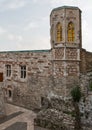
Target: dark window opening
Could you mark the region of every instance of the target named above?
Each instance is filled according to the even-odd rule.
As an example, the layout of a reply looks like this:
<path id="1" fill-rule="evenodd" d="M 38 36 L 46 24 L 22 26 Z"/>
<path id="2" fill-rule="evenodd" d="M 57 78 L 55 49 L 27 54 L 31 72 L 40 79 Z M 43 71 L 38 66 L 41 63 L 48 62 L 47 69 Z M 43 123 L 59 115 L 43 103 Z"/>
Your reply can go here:
<path id="1" fill-rule="evenodd" d="M 6 65 L 6 76 L 9 77 L 11 76 L 11 65 Z"/>
<path id="2" fill-rule="evenodd" d="M 0 82 L 3 82 L 3 73 L 0 73 Z"/>
<path id="3" fill-rule="evenodd" d="M 21 66 L 21 78 L 26 78 L 26 66 Z"/>
<path id="4" fill-rule="evenodd" d="M 11 98 L 12 94 L 11 90 L 9 90 L 9 98 Z"/>

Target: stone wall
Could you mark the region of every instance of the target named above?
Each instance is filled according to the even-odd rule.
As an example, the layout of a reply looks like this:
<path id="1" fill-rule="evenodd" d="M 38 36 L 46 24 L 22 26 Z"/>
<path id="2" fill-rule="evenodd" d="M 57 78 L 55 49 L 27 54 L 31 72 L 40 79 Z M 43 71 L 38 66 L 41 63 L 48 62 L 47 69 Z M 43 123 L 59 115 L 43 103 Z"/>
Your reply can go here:
<path id="1" fill-rule="evenodd" d="M 79 70 L 78 65 L 79 67 L 79 62 L 78 64 L 75 60 L 72 64 L 72 62 L 68 62 L 66 67 L 64 60 L 63 62 L 62 60 L 58 61 L 59 60 L 54 61 L 54 54 L 53 50 L 41 50 L 37 51 L 33 51 L 5 52 L 1 52 L 0 55 L 0 73 L 3 73 L 3 77 L 4 83 L 3 88 L 4 90 L 5 100 L 14 104 L 29 108 L 33 109 L 42 107 L 41 106 L 41 98 L 43 95 L 47 97 L 48 93 L 52 92 L 57 95 L 60 95 L 65 96 L 70 95 L 72 81 L 73 82 L 75 79 L 78 80 L 78 76 L 76 76 Z M 27 66 L 26 67 L 26 78 L 21 78 L 21 71 L 20 67 L 23 65 Z M 10 77 L 6 76 L 6 65 L 11 65 L 11 75 Z M 58 51 L 56 51 L 55 54 L 57 55 Z M 64 49 L 60 49 L 61 52 Z M 11 97 L 10 99 L 9 95 L 10 93 Z M 72 53 L 71 53 L 68 55 L 72 55 Z M 60 53 L 59 56 L 60 58 Z"/>
<path id="2" fill-rule="evenodd" d="M 69 96 L 66 98 L 62 96 L 56 95 L 53 93 L 49 93 L 47 97 L 43 97 L 42 102 L 42 108 L 40 112 L 38 114 L 36 119 L 35 120 L 35 125 L 37 125 L 45 128 L 49 128 L 55 130 L 74 130 L 75 123 L 76 119 L 75 121 L 77 115 L 75 115 L 75 108 L 73 103 L 71 97 L 69 99 Z M 80 112 L 81 126 L 83 130 L 91 130 L 92 128 L 92 88 L 90 88 L 90 83 L 92 83 L 92 72 L 88 72 L 90 73 L 80 75 L 79 82 L 76 82 L 79 79 L 75 79 L 75 84 L 76 86 L 76 83 L 79 83 L 80 88 L 82 95 L 80 102 L 78 104 Z M 69 88 L 69 81 L 70 83 L 70 87 L 72 83 L 72 77 L 71 80 L 67 78 L 66 80 L 68 84 L 67 85 Z M 73 88 L 73 86 L 69 89 L 71 92 L 71 88 Z M 69 91 L 65 92 L 68 93 L 68 92 Z"/>
<path id="3" fill-rule="evenodd" d="M 92 52 L 86 52 L 86 60 L 87 72 L 88 72 L 92 71 Z"/>
<path id="4" fill-rule="evenodd" d="M 86 73 L 92 71 L 92 53 L 90 52 L 88 52 L 84 49 L 82 49 L 81 52 L 81 59 L 80 70 L 82 73 Z"/>
<path id="5" fill-rule="evenodd" d="M 0 55 L 0 72 L 3 73 L 3 77 L 4 83 L 3 87 L 5 94 L 5 98 L 6 100 L 15 104 L 30 108 L 36 107 L 40 107 L 41 103 L 40 104 L 41 99 L 41 95 L 46 95 L 47 91 L 48 92 L 51 85 L 50 80 L 51 74 L 52 76 L 52 71 L 51 58 L 51 54 L 49 50 L 43 50 L 45 51 L 40 50 L 42 51 L 28 51 L 10 52 L 1 52 Z M 21 71 L 20 66 L 21 66 L 24 65 L 26 66 L 26 78 L 21 78 Z M 11 65 L 11 75 L 10 77 L 6 76 L 6 65 Z M 9 91 L 11 91 L 11 100 L 9 97 Z"/>
<path id="6" fill-rule="evenodd" d="M 85 49 L 81 49 L 80 58 L 81 58 L 80 65 L 80 72 L 82 73 L 86 73 L 86 50 Z"/>
<path id="7" fill-rule="evenodd" d="M 52 50 L 29 51 L 11 52 L 1 52 L 0 55 L 0 73 L 3 73 L 3 77 L 4 83 L 3 87 L 5 94 L 5 98 L 6 100 L 15 104 L 20 105 L 24 107 L 33 108 L 40 108 L 41 106 L 41 98 L 44 94 L 46 96 L 49 94 L 48 93 L 52 92 L 57 95 L 68 96 L 70 95 L 70 92 L 73 85 L 74 87 L 75 82 L 79 83 L 79 62 L 78 62 L 75 60 L 65 61 L 61 59 L 59 59 L 64 55 L 63 53 L 64 49 L 60 49 Z M 82 50 L 81 55 L 81 72 L 84 73 L 85 71 L 85 75 L 88 70 L 91 70 L 91 64 L 92 62 L 91 57 L 91 53 L 86 52 L 85 50 Z M 22 65 L 26 65 L 27 71 L 26 69 L 27 74 L 25 79 L 21 78 L 20 75 L 21 72 L 20 67 Z M 73 49 L 70 53 L 70 49 L 68 49 L 66 55 L 67 53 L 68 59 L 69 57 L 71 58 L 75 50 L 75 52 L 76 52 L 74 56 L 75 59 L 77 59 L 77 52 L 79 52 L 75 49 L 76 50 Z M 11 65 L 11 76 L 9 77 L 6 76 L 6 65 Z M 87 92 L 86 87 L 83 87 L 84 82 L 82 85 L 83 91 Z M 9 99 L 9 91 L 11 91 L 11 99 Z M 58 50 L 63 52 L 58 54 Z M 86 81 L 85 77 L 84 80 Z M 84 83 L 87 84 L 87 83 L 88 82 Z"/>
<path id="8" fill-rule="evenodd" d="M 80 104 L 79 104 L 81 116 L 81 120 L 83 128 L 83 130 L 91 130 L 92 128 L 92 92 L 88 92 L 90 93 L 87 95 L 87 97 L 82 98 Z"/>
<path id="9" fill-rule="evenodd" d="M 74 109 L 73 105 L 69 99 L 67 100 L 66 100 L 63 98 L 59 96 L 53 95 L 48 95 L 48 97 L 43 98 L 42 105 L 42 110 L 38 113 L 36 118 L 35 121 L 35 125 L 40 126 L 46 128 L 48 128 L 52 130 L 73 130 L 74 128 L 74 112 L 73 114 Z"/>
<path id="10" fill-rule="evenodd" d="M 83 128 L 83 130 L 91 130 L 92 128 L 92 90 L 90 86 L 92 82 L 92 72 L 90 72 L 86 74 L 82 74 L 80 77 L 80 86 L 82 94 L 82 97 L 80 102 L 79 105 L 81 116 L 81 120 Z"/>

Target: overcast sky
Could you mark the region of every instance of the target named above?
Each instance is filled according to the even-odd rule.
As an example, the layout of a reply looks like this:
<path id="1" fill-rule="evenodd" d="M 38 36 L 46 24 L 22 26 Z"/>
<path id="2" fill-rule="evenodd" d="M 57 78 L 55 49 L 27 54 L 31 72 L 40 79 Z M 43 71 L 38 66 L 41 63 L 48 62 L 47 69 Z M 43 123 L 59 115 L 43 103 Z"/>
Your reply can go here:
<path id="1" fill-rule="evenodd" d="M 82 40 L 83 48 L 84 48 L 89 51 L 92 51 L 92 42 L 91 38 L 92 32 L 92 0 L 0 0 L 0 51 L 21 50 L 33 50 L 46 49 L 50 49 L 50 31 L 49 16 L 51 12 L 52 9 L 57 7 L 66 5 L 69 6 L 78 6 L 82 11 Z"/>

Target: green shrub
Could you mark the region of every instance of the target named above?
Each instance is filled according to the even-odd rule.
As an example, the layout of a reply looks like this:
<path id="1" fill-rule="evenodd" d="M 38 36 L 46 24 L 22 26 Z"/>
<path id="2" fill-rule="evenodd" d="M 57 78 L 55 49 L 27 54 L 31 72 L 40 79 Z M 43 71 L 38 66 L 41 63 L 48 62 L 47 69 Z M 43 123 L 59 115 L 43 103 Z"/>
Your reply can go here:
<path id="1" fill-rule="evenodd" d="M 74 102 L 79 102 L 81 98 L 81 92 L 79 87 L 77 86 L 75 87 L 71 90 L 71 95 L 73 99 Z"/>
<path id="2" fill-rule="evenodd" d="M 89 85 L 89 88 L 91 92 L 92 90 L 92 81 Z"/>

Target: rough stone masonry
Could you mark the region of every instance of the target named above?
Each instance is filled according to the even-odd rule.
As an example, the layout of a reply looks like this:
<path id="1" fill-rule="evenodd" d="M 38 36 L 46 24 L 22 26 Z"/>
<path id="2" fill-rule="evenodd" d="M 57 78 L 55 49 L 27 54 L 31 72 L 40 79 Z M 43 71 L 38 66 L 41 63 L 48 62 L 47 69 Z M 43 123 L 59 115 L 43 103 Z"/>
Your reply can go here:
<path id="1" fill-rule="evenodd" d="M 70 92 L 74 84 L 78 83 L 79 84 L 80 84 L 84 94 L 89 98 L 88 94 L 90 90 L 88 88 L 89 82 L 92 82 L 88 80 L 90 76 L 86 74 L 92 71 L 92 54 L 91 52 L 87 52 L 86 50 L 82 48 L 81 23 L 81 11 L 78 7 L 64 6 L 53 9 L 50 15 L 50 23 L 51 49 L 49 50 L 34 50 L 20 51 L 16 51 L 0 52 L 0 78 L 4 77 L 3 78 L 3 88 L 5 101 L 10 102 L 17 105 L 32 109 L 41 109 L 42 105 L 41 104 L 43 97 L 47 97 L 49 95 L 56 95 L 61 96 L 65 98 L 69 98 L 70 96 Z M 81 83 L 79 82 L 82 81 Z"/>

